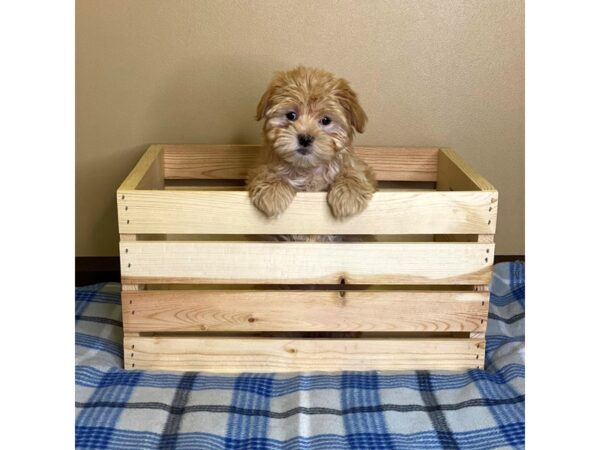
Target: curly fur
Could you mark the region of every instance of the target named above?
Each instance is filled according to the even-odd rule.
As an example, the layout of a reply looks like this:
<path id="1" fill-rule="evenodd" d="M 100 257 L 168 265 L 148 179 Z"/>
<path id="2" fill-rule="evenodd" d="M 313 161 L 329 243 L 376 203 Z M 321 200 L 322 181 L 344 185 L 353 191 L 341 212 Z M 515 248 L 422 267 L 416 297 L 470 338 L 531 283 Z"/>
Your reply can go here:
<path id="1" fill-rule="evenodd" d="M 263 120 L 263 145 L 258 166 L 249 172 L 247 183 L 250 197 L 254 205 L 269 217 L 277 217 L 287 209 L 298 191 L 319 191 L 328 190 L 327 200 L 333 215 L 339 220 L 359 213 L 366 208 L 377 187 L 375 177 L 370 167 L 355 155 L 352 144 L 355 131 L 362 134 L 368 118 L 358 102 L 357 96 L 346 81 L 322 70 L 300 66 L 290 71 L 277 73 L 259 102 L 256 113 L 256 120 Z M 302 146 L 299 140 L 300 135 L 309 136 L 313 142 L 308 146 Z M 293 120 L 288 117 L 292 112 L 295 116 Z M 330 123 L 322 121 L 326 116 Z"/>

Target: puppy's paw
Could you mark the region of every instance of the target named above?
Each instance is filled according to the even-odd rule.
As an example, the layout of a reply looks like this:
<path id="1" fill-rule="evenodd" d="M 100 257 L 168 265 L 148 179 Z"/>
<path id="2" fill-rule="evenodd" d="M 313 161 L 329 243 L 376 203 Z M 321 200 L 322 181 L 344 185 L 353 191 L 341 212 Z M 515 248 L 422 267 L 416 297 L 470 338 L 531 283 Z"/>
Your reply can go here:
<path id="1" fill-rule="evenodd" d="M 282 214 L 289 206 L 295 197 L 296 192 L 288 183 L 281 181 L 260 183 L 249 186 L 249 193 L 252 203 L 265 214 L 268 218 L 274 218 Z"/>
<path id="2" fill-rule="evenodd" d="M 369 202 L 372 197 L 374 190 L 373 186 L 367 183 L 362 183 L 353 179 L 342 179 L 335 182 L 329 191 L 327 197 L 327 201 L 335 218 L 342 219 L 360 213 L 367 207 Z"/>

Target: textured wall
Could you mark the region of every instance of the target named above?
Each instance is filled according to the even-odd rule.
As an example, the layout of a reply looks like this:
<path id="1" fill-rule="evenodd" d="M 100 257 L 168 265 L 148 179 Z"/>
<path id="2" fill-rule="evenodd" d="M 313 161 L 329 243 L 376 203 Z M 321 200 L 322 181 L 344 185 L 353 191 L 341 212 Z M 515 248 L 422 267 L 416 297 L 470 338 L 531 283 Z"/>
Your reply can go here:
<path id="1" fill-rule="evenodd" d="M 455 148 L 500 190 L 497 254 L 524 254 L 524 4 L 518 0 L 469 1 L 457 0 L 351 1 L 113 0 L 77 0 L 76 5 L 76 254 L 80 256 L 118 255 L 115 190 L 149 143 L 259 143 L 259 125 L 253 119 L 256 104 L 273 71 L 300 64 L 322 67 L 350 80 L 370 118 L 366 132 L 357 139 L 358 144 L 447 146 Z"/>

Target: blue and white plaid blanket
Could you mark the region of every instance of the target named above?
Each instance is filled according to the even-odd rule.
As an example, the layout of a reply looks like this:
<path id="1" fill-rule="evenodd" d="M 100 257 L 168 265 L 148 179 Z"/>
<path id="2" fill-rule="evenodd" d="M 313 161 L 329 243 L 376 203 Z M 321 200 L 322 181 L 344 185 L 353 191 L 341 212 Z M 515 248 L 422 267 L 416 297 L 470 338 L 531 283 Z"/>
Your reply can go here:
<path id="1" fill-rule="evenodd" d="M 122 329 L 119 284 L 111 283 L 78 288 L 76 295 L 76 447 L 80 449 L 290 449 L 377 449 L 430 448 L 487 449 L 524 447 L 524 265 L 520 263 L 501 263 L 494 267 L 486 353 L 486 369 L 458 373 L 421 371 L 400 373 L 350 372 L 331 374 L 263 374 L 213 375 L 201 373 L 168 373 L 122 370 Z"/>

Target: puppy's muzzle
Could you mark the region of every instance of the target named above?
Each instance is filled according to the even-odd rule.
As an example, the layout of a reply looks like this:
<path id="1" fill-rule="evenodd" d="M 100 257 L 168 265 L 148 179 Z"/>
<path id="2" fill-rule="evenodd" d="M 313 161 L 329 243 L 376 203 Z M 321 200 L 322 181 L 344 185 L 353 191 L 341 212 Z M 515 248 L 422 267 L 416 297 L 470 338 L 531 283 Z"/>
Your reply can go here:
<path id="1" fill-rule="evenodd" d="M 310 149 L 308 148 L 312 143 L 314 140 L 313 136 L 301 134 L 296 138 L 298 138 L 298 142 L 301 147 L 297 149 L 297 152 L 303 155 L 310 153 Z"/>

